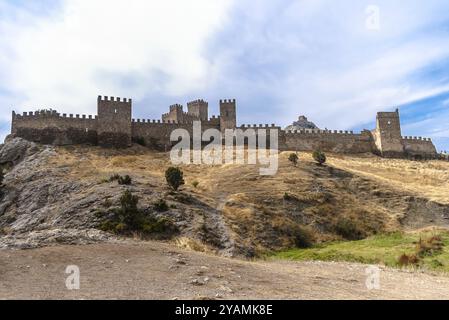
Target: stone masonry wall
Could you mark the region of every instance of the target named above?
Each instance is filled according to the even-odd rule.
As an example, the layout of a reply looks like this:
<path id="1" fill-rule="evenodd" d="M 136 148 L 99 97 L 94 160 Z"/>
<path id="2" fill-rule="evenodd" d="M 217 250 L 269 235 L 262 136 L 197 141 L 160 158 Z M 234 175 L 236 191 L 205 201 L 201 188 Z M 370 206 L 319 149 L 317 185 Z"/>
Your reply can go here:
<path id="1" fill-rule="evenodd" d="M 432 143 L 431 139 L 419 137 L 403 137 L 402 142 L 403 143 L 405 152 L 407 157 L 416 158 L 424 158 L 426 159 L 431 158 L 435 158 L 437 151 L 434 144 Z"/>
<path id="2" fill-rule="evenodd" d="M 374 151 L 374 142 L 370 132 L 365 131 L 360 134 L 355 134 L 351 131 L 338 131 L 305 129 L 307 130 L 296 131 L 294 132 L 289 131 L 283 132 L 284 139 L 285 143 L 284 150 L 301 151 L 308 151 L 321 150 L 325 152 L 346 153 L 370 153 Z"/>
<path id="3" fill-rule="evenodd" d="M 97 144 L 97 117 L 93 116 L 66 114 L 61 115 L 54 111 L 52 112 L 26 112 L 20 115 L 13 113 L 12 126 L 12 133 L 18 136 L 31 141 L 44 144 L 65 145 L 89 143 L 90 144 Z"/>
<path id="4" fill-rule="evenodd" d="M 61 114 L 54 111 L 28 112 L 21 114 L 12 113 L 12 134 L 38 143 L 60 145 L 82 144 L 86 143 L 109 147 L 127 147 L 131 145 L 133 138 L 137 141 L 144 141 L 147 146 L 161 150 L 168 150 L 177 142 L 170 142 L 170 136 L 173 130 L 180 128 L 187 130 L 192 138 L 193 122 L 200 117 L 204 118 L 207 113 L 207 103 L 201 99 L 190 103 L 190 113 L 184 113 L 180 105 L 171 106 L 169 117 L 181 118 L 181 122 L 169 119 L 163 120 L 135 120 L 131 119 L 132 109 L 132 99 L 109 98 L 99 96 L 98 101 L 98 116 L 74 115 Z M 307 129 L 296 131 L 285 131 L 274 125 L 242 125 L 238 129 L 275 129 L 279 130 L 279 151 L 312 151 L 318 149 L 326 152 L 345 153 L 374 153 L 386 157 L 437 158 L 436 148 L 430 139 L 418 137 L 401 137 L 399 111 L 395 112 L 378 112 L 376 129 L 372 131 L 365 130 L 359 134 L 355 134 L 351 131 L 337 131 L 313 129 Z M 236 100 L 220 100 L 220 115 L 201 122 L 202 131 L 212 128 L 221 130 L 237 128 L 236 123 Z M 269 131 L 267 131 L 267 146 L 269 146 Z"/>
<path id="5" fill-rule="evenodd" d="M 170 136 L 173 130 L 178 129 L 186 129 L 192 138 L 193 132 L 193 122 L 187 122 L 181 123 L 173 121 L 149 120 L 133 119 L 132 124 L 132 135 L 133 139 L 143 139 L 146 145 L 161 150 L 167 150 L 177 142 L 170 142 Z M 202 131 L 213 128 L 220 130 L 220 118 L 215 116 L 207 121 L 203 121 L 201 124 Z"/>

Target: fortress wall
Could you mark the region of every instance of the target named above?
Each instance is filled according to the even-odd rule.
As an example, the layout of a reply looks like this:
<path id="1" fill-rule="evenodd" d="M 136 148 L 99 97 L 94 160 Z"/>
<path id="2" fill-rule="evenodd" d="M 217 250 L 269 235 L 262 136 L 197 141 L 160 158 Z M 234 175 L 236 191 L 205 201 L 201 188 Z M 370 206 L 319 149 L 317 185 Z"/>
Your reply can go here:
<path id="1" fill-rule="evenodd" d="M 437 155 L 437 151 L 433 143 L 430 138 L 414 137 L 403 137 L 402 142 L 406 155 L 413 157 L 431 158 L 435 158 Z"/>
<path id="2" fill-rule="evenodd" d="M 65 114 L 61 115 L 54 111 L 52 112 L 26 112 L 21 115 L 17 115 L 13 114 L 12 127 L 12 133 L 27 140 L 45 144 L 64 145 L 89 143 L 93 144 L 97 144 L 97 120 L 95 116 Z"/>
<path id="3" fill-rule="evenodd" d="M 364 153 L 373 152 L 374 144 L 373 138 L 369 132 L 363 132 L 360 134 L 355 134 L 351 131 L 342 131 L 314 130 L 311 129 L 292 132 L 291 131 L 283 132 L 282 143 L 279 148 L 283 151 L 289 150 L 296 151 L 308 151 L 321 150 L 325 152 L 346 153 Z"/>
<path id="4" fill-rule="evenodd" d="M 173 121 L 150 120 L 134 119 L 132 122 L 132 138 L 143 138 L 147 146 L 162 150 L 169 149 L 175 142 L 170 142 L 170 136 L 174 129 L 186 129 L 192 138 L 193 132 L 193 122 L 188 122 L 180 123 Z M 212 117 L 209 121 L 202 122 L 201 125 L 202 131 L 212 128 L 219 130 L 219 118 Z"/>

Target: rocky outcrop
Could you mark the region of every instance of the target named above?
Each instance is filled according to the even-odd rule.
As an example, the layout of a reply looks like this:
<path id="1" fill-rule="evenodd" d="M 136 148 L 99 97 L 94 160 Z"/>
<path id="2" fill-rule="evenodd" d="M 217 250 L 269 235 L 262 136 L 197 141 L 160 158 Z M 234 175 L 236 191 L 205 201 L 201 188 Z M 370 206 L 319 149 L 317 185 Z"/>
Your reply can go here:
<path id="1" fill-rule="evenodd" d="M 73 195 L 89 187 L 83 183 L 66 178 L 67 168 L 61 167 L 50 167 L 46 165 L 55 152 L 54 147 L 48 146 L 40 146 L 20 138 L 8 138 L 0 150 L 0 164 L 8 169 L 1 191 L 0 214 L 0 248 L 5 247 L 30 248 L 57 243 L 78 244 L 106 240 L 111 238 L 111 236 L 95 229 L 96 221 L 93 211 L 102 200 L 102 194 L 95 193 L 79 198 Z"/>

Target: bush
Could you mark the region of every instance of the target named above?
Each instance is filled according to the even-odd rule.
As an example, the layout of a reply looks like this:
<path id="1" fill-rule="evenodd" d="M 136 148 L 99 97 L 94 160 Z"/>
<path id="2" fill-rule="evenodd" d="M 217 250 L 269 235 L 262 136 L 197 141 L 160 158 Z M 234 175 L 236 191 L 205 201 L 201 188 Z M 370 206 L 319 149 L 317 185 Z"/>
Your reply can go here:
<path id="1" fill-rule="evenodd" d="M 118 180 L 120 179 L 120 175 L 116 174 L 112 175 L 109 179 L 109 182 L 113 182 Z"/>
<path id="2" fill-rule="evenodd" d="M 120 196 L 120 207 L 112 212 L 113 214 L 96 215 L 98 218 L 103 217 L 107 219 L 100 224 L 99 229 L 110 232 L 127 235 L 133 234 L 135 232 L 139 232 L 145 235 L 164 233 L 165 236 L 170 235 L 178 231 L 177 227 L 172 222 L 172 221 L 166 218 L 157 218 L 146 215 L 146 214 L 138 209 L 139 198 L 131 193 L 128 189 Z"/>
<path id="3" fill-rule="evenodd" d="M 418 265 L 424 257 L 430 257 L 437 254 L 439 254 L 443 251 L 444 244 L 440 236 L 432 236 L 431 238 L 425 239 L 420 238 L 417 244 L 415 249 L 415 253 L 409 255 L 405 254 L 401 255 L 398 259 L 398 266 Z M 441 263 L 437 260 L 433 260 L 432 262 L 435 266 L 439 267 Z"/>
<path id="4" fill-rule="evenodd" d="M 348 240 L 360 240 L 366 237 L 366 235 L 364 231 L 358 227 L 357 223 L 353 220 L 348 218 L 340 218 L 335 225 L 335 232 L 341 236 Z"/>
<path id="5" fill-rule="evenodd" d="M 399 257 L 398 261 L 398 265 L 402 267 L 404 266 L 415 265 L 419 264 L 419 258 L 414 254 L 409 255 L 405 254 L 403 254 Z"/>
<path id="6" fill-rule="evenodd" d="M 168 184 L 173 190 L 177 191 L 180 186 L 185 184 L 183 177 L 183 173 L 179 168 L 175 167 L 171 167 L 166 170 L 165 174 L 166 180 Z"/>
<path id="7" fill-rule="evenodd" d="M 314 160 L 319 164 L 317 165 L 321 165 L 325 163 L 327 159 L 326 160 L 326 155 L 322 152 L 318 150 L 315 150 L 312 155 Z"/>
<path id="8" fill-rule="evenodd" d="M 289 161 L 293 163 L 294 166 L 297 166 L 298 160 L 299 158 L 297 154 L 295 153 L 291 153 L 288 158 Z"/>
<path id="9" fill-rule="evenodd" d="M 314 238 L 311 232 L 307 229 L 303 227 L 298 227 L 295 233 L 295 243 L 296 247 L 301 248 L 309 248 L 313 246 Z"/>
<path id="10" fill-rule="evenodd" d="M 149 219 L 145 222 L 143 226 L 142 231 L 147 234 L 156 233 L 166 233 L 170 234 L 175 233 L 179 230 L 176 227 L 169 219 L 165 218 L 161 218 L 157 219 Z"/>
<path id="11" fill-rule="evenodd" d="M 127 175 L 123 177 L 117 174 L 113 174 L 109 179 L 109 182 L 113 182 L 116 181 L 121 185 L 130 185 L 132 182 L 131 176 Z"/>
<path id="12" fill-rule="evenodd" d="M 121 176 L 118 180 L 119 185 L 131 185 L 132 181 L 131 177 L 129 175 L 125 175 L 127 176 L 122 177 Z"/>
<path id="13" fill-rule="evenodd" d="M 199 182 L 195 180 L 195 181 L 192 182 L 193 187 L 196 188 L 198 187 L 199 183 Z"/>
<path id="14" fill-rule="evenodd" d="M 0 187 L 3 183 L 4 179 L 4 173 L 3 168 L 0 168 Z"/>
<path id="15" fill-rule="evenodd" d="M 163 199 L 159 199 L 158 201 L 154 203 L 154 209 L 159 212 L 163 212 L 168 211 L 169 208 L 165 200 Z"/>
<path id="16" fill-rule="evenodd" d="M 440 253 L 442 250 L 444 245 L 440 236 L 433 236 L 428 239 L 420 239 L 417 245 L 416 251 L 416 255 L 419 257 L 432 256 L 432 255 Z"/>
<path id="17" fill-rule="evenodd" d="M 137 207 L 139 200 L 138 196 L 132 195 L 131 191 L 126 190 L 120 198 L 120 204 L 121 206 L 117 213 L 117 215 L 119 222 L 124 224 L 131 229 L 138 229 L 142 218 L 140 213 Z"/>

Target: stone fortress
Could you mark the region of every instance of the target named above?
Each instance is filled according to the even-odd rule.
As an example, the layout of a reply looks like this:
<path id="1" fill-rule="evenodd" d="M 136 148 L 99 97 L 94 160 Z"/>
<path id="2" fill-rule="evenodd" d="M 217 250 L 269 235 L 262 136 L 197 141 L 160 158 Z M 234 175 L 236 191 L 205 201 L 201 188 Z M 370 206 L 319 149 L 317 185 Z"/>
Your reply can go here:
<path id="1" fill-rule="evenodd" d="M 193 121 L 201 121 L 202 131 L 212 128 L 220 130 L 239 128 L 243 130 L 252 129 L 279 129 L 279 151 L 311 151 L 319 149 L 325 152 L 346 153 L 372 153 L 385 157 L 397 158 L 432 159 L 437 157 L 437 151 L 431 139 L 419 137 L 402 137 L 399 112 L 378 112 L 376 126 L 373 131 L 363 130 L 360 134 L 349 131 L 319 129 L 302 115 L 297 123 L 283 130 L 275 125 L 242 125 L 237 128 L 236 100 L 220 100 L 219 105 L 220 115 L 209 117 L 207 102 L 201 99 L 187 103 L 187 112 L 183 111 L 183 106 L 178 104 L 170 106 L 168 113 L 162 115 L 162 120 L 144 120 L 132 118 L 132 99 L 99 96 L 97 102 L 97 116 L 75 115 L 61 114 L 53 110 L 44 110 L 19 114 L 12 112 L 12 135 L 38 143 L 58 145 L 91 144 L 106 147 L 124 148 L 130 146 L 135 142 L 157 149 L 166 151 L 177 142 L 170 142 L 170 134 L 174 129 L 182 128 L 192 133 Z M 299 123 L 308 123 L 306 127 L 294 126 Z"/>

